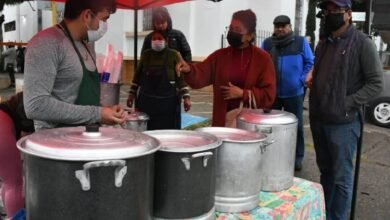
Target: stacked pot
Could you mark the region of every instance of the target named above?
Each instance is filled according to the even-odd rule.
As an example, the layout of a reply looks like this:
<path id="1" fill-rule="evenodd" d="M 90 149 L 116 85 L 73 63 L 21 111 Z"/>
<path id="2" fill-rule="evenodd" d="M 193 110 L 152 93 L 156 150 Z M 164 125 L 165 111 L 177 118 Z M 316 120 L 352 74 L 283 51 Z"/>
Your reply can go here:
<path id="1" fill-rule="evenodd" d="M 222 147 L 218 148 L 217 161 L 215 202 L 216 210 L 222 212 L 239 212 L 248 211 L 258 206 L 259 200 L 258 195 L 261 189 L 261 170 L 263 155 L 269 143 L 265 135 L 240 129 L 219 127 L 198 128 L 198 131 L 206 132 L 215 135 L 223 141 Z"/>
<path id="2" fill-rule="evenodd" d="M 269 139 L 274 140 L 274 143 L 269 146 L 263 156 L 262 173 L 262 191 L 277 192 L 290 188 L 293 184 L 297 133 L 297 119 L 294 114 L 283 111 L 275 110 L 268 111 L 261 109 L 245 109 L 238 115 L 237 122 L 237 127 L 243 129 L 266 134 Z"/>
<path id="3" fill-rule="evenodd" d="M 221 144 L 221 140 L 215 136 L 205 133 L 193 131 L 169 130 L 159 130 L 157 131 L 149 131 L 145 133 L 157 139 L 161 142 L 161 148 L 156 155 L 155 167 L 154 212 L 153 214 L 155 219 L 197 219 L 202 220 L 215 219 L 214 208 L 215 182 L 215 177 L 217 153 L 217 149 Z"/>
<path id="4" fill-rule="evenodd" d="M 160 147 L 160 142 L 154 138 L 141 133 L 122 129 L 91 127 L 76 127 L 74 128 L 62 128 L 39 131 L 18 141 L 17 145 L 24 155 L 25 164 L 26 198 L 27 219 L 54 220 L 78 220 L 92 219 L 96 220 L 117 219 L 152 219 L 152 200 L 154 160 L 154 154 Z"/>

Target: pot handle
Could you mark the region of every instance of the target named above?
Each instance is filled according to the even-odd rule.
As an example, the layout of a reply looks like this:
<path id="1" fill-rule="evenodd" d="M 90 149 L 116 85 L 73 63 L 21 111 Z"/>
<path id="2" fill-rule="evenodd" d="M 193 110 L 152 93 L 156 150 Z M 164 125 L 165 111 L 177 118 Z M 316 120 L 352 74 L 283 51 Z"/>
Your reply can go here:
<path id="1" fill-rule="evenodd" d="M 267 141 L 261 142 L 260 146 L 261 154 L 265 153 L 267 149 L 267 147 L 275 142 L 275 140 L 269 140 L 271 141 Z"/>
<path id="2" fill-rule="evenodd" d="M 267 136 L 267 140 L 270 133 L 271 135 L 273 131 L 272 127 L 266 127 L 258 125 L 255 125 L 256 132 L 262 133 L 263 134 Z M 276 141 L 274 140 L 269 140 L 271 141 L 266 141 L 261 143 L 260 145 L 261 153 L 264 153 L 266 150 L 267 146 L 268 146 L 274 143 Z"/>
<path id="3" fill-rule="evenodd" d="M 122 182 L 125 175 L 126 175 L 127 171 L 126 161 L 124 160 L 107 160 L 105 161 L 96 161 L 85 163 L 83 166 L 83 170 L 76 170 L 75 173 L 76 178 L 80 181 L 81 187 L 83 191 L 89 191 L 91 187 L 90 180 L 90 174 L 89 176 L 90 169 L 95 168 L 102 167 L 117 166 L 114 173 L 115 177 L 115 186 L 118 188 L 122 186 Z"/>
<path id="4" fill-rule="evenodd" d="M 203 158 L 203 167 L 207 167 L 208 163 L 208 161 L 213 155 L 213 153 L 211 152 L 203 152 L 201 153 L 197 153 L 190 156 L 192 157 L 187 157 L 181 158 L 182 161 L 187 171 L 191 169 L 190 163 L 191 165 L 191 160 L 198 158 Z"/>
<path id="5" fill-rule="evenodd" d="M 259 125 L 255 125 L 256 132 L 259 132 L 266 135 L 268 134 L 272 134 L 273 130 L 272 127 L 264 127 Z"/>

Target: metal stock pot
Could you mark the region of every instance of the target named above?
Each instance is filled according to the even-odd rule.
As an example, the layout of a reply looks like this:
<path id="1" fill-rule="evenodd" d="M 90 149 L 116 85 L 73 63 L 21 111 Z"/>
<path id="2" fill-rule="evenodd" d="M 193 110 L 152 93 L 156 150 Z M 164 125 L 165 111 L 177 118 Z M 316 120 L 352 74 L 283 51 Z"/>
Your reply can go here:
<path id="1" fill-rule="evenodd" d="M 119 104 L 120 96 L 120 88 L 121 84 L 117 83 L 111 83 L 101 82 L 100 85 L 100 102 L 101 106 L 112 106 L 117 105 Z"/>
<path id="2" fill-rule="evenodd" d="M 215 127 L 199 128 L 197 130 L 215 135 L 224 141 L 218 149 L 217 163 L 216 180 L 216 186 L 215 207 L 217 211 L 226 212 L 239 212 L 248 211 L 258 206 L 259 200 L 258 195 L 261 189 L 261 163 L 263 159 L 263 153 L 265 149 L 270 143 L 268 143 L 264 134 L 233 128 Z"/>
<path id="3" fill-rule="evenodd" d="M 128 111 L 128 116 L 127 114 L 126 122 L 121 126 L 125 129 L 141 132 L 146 131 L 147 129 L 147 124 L 150 118 L 149 117 L 146 113 L 140 112 L 132 112 Z"/>
<path id="4" fill-rule="evenodd" d="M 245 109 L 238 115 L 237 122 L 237 127 L 242 129 L 259 132 L 266 134 L 269 139 L 276 141 L 269 146 L 263 156 L 262 169 L 262 191 L 268 191 L 275 192 L 284 190 L 290 188 L 293 184 L 295 157 L 296 153 L 297 127 L 298 121 L 294 114 L 283 111 L 274 110 L 268 111 L 260 109 L 253 110 Z"/>
<path id="5" fill-rule="evenodd" d="M 156 153 L 155 168 L 154 205 L 153 215 L 155 219 L 194 219 L 203 220 L 215 218 L 214 207 L 215 184 L 216 150 L 221 144 L 221 140 L 213 135 L 201 132 L 176 130 L 156 130 L 145 132 L 145 133 L 158 139 L 161 143 L 161 149 Z"/>
<path id="6" fill-rule="evenodd" d="M 152 201 L 154 158 L 154 154 L 160 147 L 159 141 L 144 134 L 122 129 L 90 127 L 86 130 L 83 126 L 73 128 L 61 128 L 39 131 L 18 141 L 17 146 L 23 152 L 25 160 L 26 196 L 27 219 L 52 220 L 79 220 L 92 219 L 96 220 L 119 219 L 152 219 Z"/>

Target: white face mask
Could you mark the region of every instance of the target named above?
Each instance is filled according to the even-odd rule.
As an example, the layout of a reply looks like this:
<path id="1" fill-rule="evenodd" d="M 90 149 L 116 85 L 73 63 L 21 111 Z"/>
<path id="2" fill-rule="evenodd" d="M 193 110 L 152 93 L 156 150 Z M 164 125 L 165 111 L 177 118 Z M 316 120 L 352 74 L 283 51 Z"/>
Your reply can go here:
<path id="1" fill-rule="evenodd" d="M 102 38 L 107 31 L 108 30 L 108 26 L 107 22 L 105 22 L 101 20 L 99 20 L 99 28 L 96 30 L 88 30 L 88 40 L 89 42 L 93 42 L 97 41 Z M 89 26 L 88 29 L 90 29 Z"/>
<path id="2" fill-rule="evenodd" d="M 165 47 L 165 41 L 163 40 L 153 40 L 151 43 L 151 48 L 155 51 L 162 51 Z"/>

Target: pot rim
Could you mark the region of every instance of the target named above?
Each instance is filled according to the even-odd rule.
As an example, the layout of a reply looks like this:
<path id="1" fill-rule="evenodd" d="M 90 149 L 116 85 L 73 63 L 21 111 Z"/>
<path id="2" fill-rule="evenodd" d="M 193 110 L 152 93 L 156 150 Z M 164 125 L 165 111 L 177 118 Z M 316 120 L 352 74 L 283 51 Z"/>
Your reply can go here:
<path id="1" fill-rule="evenodd" d="M 142 133 L 144 133 L 155 138 L 160 141 L 162 147 L 158 150 L 162 152 L 181 153 L 188 153 L 199 152 L 203 151 L 210 150 L 220 147 L 222 144 L 222 140 L 216 136 L 214 135 L 203 132 L 198 131 L 176 130 L 155 130 L 151 131 L 146 131 Z M 164 143 L 164 140 L 161 140 L 157 137 L 160 135 L 173 135 L 172 134 L 181 135 L 190 137 L 191 136 L 203 137 L 207 141 L 209 141 L 209 143 L 204 145 L 196 145 L 192 143 L 194 145 L 190 146 L 189 147 L 187 143 L 182 143 L 183 145 L 182 146 L 172 147 L 168 148 L 163 145 L 168 145 L 171 143 Z"/>
<path id="2" fill-rule="evenodd" d="M 267 140 L 267 136 L 265 134 L 246 130 L 237 128 L 219 127 L 202 127 L 204 128 L 199 128 L 195 130 L 198 131 L 208 133 L 216 136 L 222 140 L 222 142 L 233 143 L 259 143 L 263 142 Z M 249 134 L 253 136 L 251 139 L 243 140 L 236 139 L 232 139 L 228 137 L 224 138 L 222 133 L 228 134 L 228 133 L 232 134 L 236 133 L 237 136 L 239 133 L 246 134 L 248 135 L 242 137 L 248 137 Z"/>
<path id="3" fill-rule="evenodd" d="M 73 127 L 71 128 L 59 128 L 40 131 L 28 136 L 24 137 L 17 142 L 17 148 L 22 152 L 26 154 L 42 158 L 66 161 L 86 161 L 101 160 L 126 159 L 140 157 L 154 153 L 161 148 L 161 142 L 157 139 L 138 132 L 131 131 L 124 129 L 104 128 L 100 128 L 100 132 L 95 133 L 91 135 L 83 132 L 84 127 Z"/>

